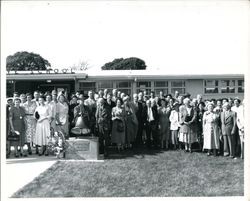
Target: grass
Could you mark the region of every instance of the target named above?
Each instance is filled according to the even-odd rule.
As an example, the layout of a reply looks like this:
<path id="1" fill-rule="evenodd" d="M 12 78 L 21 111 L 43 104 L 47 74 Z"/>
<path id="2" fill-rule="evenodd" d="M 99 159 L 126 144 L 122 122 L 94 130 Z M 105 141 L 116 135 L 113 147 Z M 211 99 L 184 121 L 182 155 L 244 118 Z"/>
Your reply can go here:
<path id="1" fill-rule="evenodd" d="M 202 153 L 185 153 L 181 151 L 174 151 L 158 152 L 141 150 L 132 152 L 128 150 L 125 154 L 119 155 L 111 155 L 110 158 L 102 163 L 77 161 L 59 161 L 20 190 L 13 195 L 13 198 L 48 197 L 127 197 L 148 196 L 146 197 L 179 196 L 244 196 L 244 173 L 243 169 L 244 165 L 243 161 L 239 159 L 235 160 L 223 157 L 208 157 Z"/>

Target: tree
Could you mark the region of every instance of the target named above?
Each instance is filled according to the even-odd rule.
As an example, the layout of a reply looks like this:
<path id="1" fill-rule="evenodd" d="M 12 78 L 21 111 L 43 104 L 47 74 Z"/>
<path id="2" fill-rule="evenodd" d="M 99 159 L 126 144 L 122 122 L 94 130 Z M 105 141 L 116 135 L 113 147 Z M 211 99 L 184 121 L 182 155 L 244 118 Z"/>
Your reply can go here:
<path id="1" fill-rule="evenodd" d="M 101 67 L 103 71 L 104 70 L 144 70 L 146 69 L 146 65 L 144 61 L 138 58 L 134 57 L 124 59 L 122 58 L 115 59 L 111 62 L 106 63 L 105 65 Z"/>
<path id="2" fill-rule="evenodd" d="M 77 64 L 75 64 L 72 66 L 70 68 L 75 71 L 84 71 L 90 69 L 88 68 L 92 68 L 91 67 L 87 61 L 79 61 L 79 63 Z"/>
<path id="3" fill-rule="evenodd" d="M 23 51 L 21 52 L 17 52 L 13 55 L 9 55 L 6 59 L 6 66 L 7 70 L 16 70 L 20 71 L 31 70 L 45 70 L 52 65 L 45 59 L 38 54 L 26 52 L 27 51 Z"/>

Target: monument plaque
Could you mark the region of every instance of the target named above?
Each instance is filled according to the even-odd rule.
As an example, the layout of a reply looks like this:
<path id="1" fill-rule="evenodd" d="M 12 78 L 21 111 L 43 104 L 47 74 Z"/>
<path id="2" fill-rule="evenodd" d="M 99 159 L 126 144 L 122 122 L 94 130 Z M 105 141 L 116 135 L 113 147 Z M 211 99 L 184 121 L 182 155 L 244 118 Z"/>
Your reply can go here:
<path id="1" fill-rule="evenodd" d="M 67 139 L 68 147 L 66 150 L 66 159 L 85 160 L 98 160 L 99 154 L 99 146 L 98 137 L 83 137 L 79 138 L 70 138 L 68 141 Z"/>

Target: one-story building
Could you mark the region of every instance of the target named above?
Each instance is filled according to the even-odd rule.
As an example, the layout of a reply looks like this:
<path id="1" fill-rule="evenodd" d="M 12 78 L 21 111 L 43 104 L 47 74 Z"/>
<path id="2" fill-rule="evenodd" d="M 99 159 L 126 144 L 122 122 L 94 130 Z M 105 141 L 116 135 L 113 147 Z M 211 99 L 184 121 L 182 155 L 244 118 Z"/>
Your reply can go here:
<path id="1" fill-rule="evenodd" d="M 160 70 L 100 70 L 74 71 L 67 69 L 53 69 L 55 70 L 39 71 L 9 71 L 6 76 L 7 82 L 7 96 L 12 96 L 13 92 L 16 91 L 20 93 L 32 92 L 36 90 L 43 91 L 48 91 L 57 90 L 58 92 L 63 90 L 68 94 L 70 94 L 80 90 L 87 95 L 88 90 L 92 90 L 97 91 L 101 89 L 111 89 L 115 88 L 130 95 L 137 92 L 146 90 L 148 95 L 150 91 L 154 91 L 157 95 L 161 90 L 166 94 L 174 94 L 175 91 L 179 91 L 180 94 L 190 93 L 193 97 L 201 93 L 205 99 L 228 97 L 238 97 L 243 100 L 244 94 L 244 74 L 234 73 L 223 73 L 223 71 L 211 73 L 207 72 L 192 72 L 188 73 L 180 72 L 172 72 Z"/>

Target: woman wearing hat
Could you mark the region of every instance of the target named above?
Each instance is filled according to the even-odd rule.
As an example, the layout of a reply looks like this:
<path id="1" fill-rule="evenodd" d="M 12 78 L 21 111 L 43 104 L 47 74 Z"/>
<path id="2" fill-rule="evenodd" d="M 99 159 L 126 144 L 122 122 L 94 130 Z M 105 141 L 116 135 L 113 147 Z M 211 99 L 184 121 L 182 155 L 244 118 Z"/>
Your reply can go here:
<path id="1" fill-rule="evenodd" d="M 219 150 L 220 146 L 220 141 L 219 122 L 219 115 L 217 114 L 213 111 L 214 107 L 214 105 L 211 101 L 207 106 L 208 111 L 205 112 L 203 116 L 203 131 L 204 139 L 203 150 L 207 149 L 208 150 L 207 154 L 208 156 L 211 155 L 211 151 L 213 151 L 214 156 L 218 155 L 216 150 Z"/>

